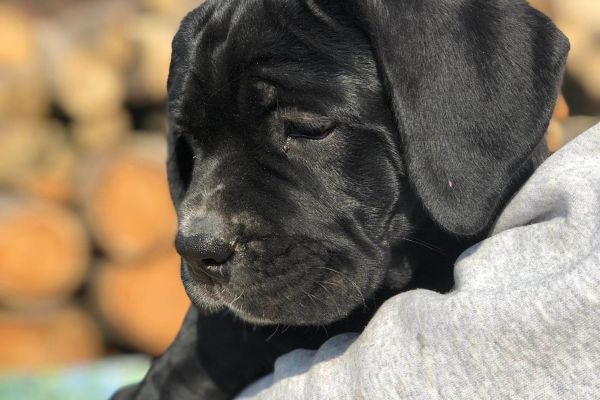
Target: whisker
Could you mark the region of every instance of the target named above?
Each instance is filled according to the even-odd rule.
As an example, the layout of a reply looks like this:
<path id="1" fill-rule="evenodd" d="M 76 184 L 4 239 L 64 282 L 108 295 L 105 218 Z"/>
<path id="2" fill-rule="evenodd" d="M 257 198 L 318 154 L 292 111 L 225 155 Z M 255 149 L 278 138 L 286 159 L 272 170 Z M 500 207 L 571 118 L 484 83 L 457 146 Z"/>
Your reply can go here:
<path id="1" fill-rule="evenodd" d="M 337 301 L 335 296 L 324 286 L 319 282 L 315 282 L 324 290 L 325 290 L 327 294 L 331 297 L 337 310 L 338 314 L 341 314 L 338 302 Z"/>
<path id="2" fill-rule="evenodd" d="M 278 331 L 280 326 L 279 323 L 274 331 L 265 341 L 267 341 L 267 342 L 271 340 L 275 335 Z"/>
<path id="3" fill-rule="evenodd" d="M 315 301 L 315 299 L 318 300 L 320 300 L 319 299 L 305 290 L 303 290 L 303 293 L 314 303 L 315 307 L 318 307 L 318 305 Z"/>
<path id="4" fill-rule="evenodd" d="M 444 256 L 449 257 L 449 255 L 443 251 L 443 249 L 432 244 L 412 237 L 406 236 L 403 240 L 407 242 L 419 245 L 425 248 L 433 251 L 439 254 Z"/>
<path id="5" fill-rule="evenodd" d="M 245 291 L 244 289 L 234 300 L 229 303 L 228 307 L 231 308 L 232 308 L 235 302 L 237 301 L 244 295 Z"/>
<path id="6" fill-rule="evenodd" d="M 333 286 L 342 290 L 344 290 L 347 288 L 343 286 L 334 282 L 326 281 L 323 282 L 323 284 L 325 284 Z"/>
<path id="7" fill-rule="evenodd" d="M 349 282 L 355 288 L 362 300 L 364 310 L 365 309 L 367 309 L 366 301 L 364 296 L 358 285 L 355 282 L 340 271 L 331 268 L 325 267 L 316 267 L 318 268 L 330 271 L 338 274 Z"/>

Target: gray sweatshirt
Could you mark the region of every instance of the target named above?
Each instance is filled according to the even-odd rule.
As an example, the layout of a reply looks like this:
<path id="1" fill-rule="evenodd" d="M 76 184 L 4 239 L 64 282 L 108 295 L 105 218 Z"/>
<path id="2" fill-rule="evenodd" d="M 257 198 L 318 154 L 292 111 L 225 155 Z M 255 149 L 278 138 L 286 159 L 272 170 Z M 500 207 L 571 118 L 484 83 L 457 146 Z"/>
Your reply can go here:
<path id="1" fill-rule="evenodd" d="M 368 399 L 600 399 L 600 125 L 593 128 L 547 160 L 506 207 L 489 238 L 464 252 L 456 263 L 455 273 L 456 285 L 453 291 L 444 295 L 425 290 L 408 291 L 392 298 L 382 306 L 362 334 L 346 334 L 332 338 L 316 351 L 298 350 L 280 357 L 276 363 L 274 373 L 258 381 L 240 394 L 239 399 Z"/>

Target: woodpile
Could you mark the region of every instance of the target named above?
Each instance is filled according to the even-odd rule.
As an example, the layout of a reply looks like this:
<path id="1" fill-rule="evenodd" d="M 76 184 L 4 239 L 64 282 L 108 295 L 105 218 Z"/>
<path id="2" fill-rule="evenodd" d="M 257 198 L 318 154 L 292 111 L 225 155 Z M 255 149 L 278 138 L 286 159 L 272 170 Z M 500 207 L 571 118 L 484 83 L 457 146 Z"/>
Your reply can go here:
<path id="1" fill-rule="evenodd" d="M 96 358 L 121 347 L 157 354 L 165 350 L 177 332 L 189 303 L 179 277 L 179 258 L 173 249 L 176 221 L 167 186 L 165 167 L 166 152 L 164 113 L 171 40 L 183 15 L 192 7 L 186 0 L 84 1 L 51 0 L 46 2 L 9 0 L 0 4 L 0 219 L 0 368 L 35 368 Z"/>

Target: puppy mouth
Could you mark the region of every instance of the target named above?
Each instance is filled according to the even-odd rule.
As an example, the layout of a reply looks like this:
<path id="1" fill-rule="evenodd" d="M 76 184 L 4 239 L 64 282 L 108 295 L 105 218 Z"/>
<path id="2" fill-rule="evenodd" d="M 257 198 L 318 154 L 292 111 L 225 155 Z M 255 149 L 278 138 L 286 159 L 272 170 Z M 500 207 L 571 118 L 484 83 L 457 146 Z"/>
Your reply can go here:
<path id="1" fill-rule="evenodd" d="M 356 263 L 351 263 L 349 258 L 339 252 L 334 252 L 322 241 L 308 239 L 282 240 L 280 236 L 277 240 L 253 240 L 240 247 L 232 257 L 222 264 L 189 265 L 184 259 L 181 265 L 181 276 L 188 296 L 196 307 L 212 312 L 227 310 L 245 321 L 259 325 L 285 324 L 292 325 L 321 325 L 344 317 L 357 307 L 361 306 L 376 282 L 364 277 L 358 279 L 352 271 L 362 264 L 358 257 L 351 257 Z"/>
<path id="2" fill-rule="evenodd" d="M 229 274 L 227 263 L 206 262 L 202 261 L 200 266 L 191 266 L 184 260 L 182 260 L 182 275 L 184 270 L 187 278 L 198 283 L 209 285 L 219 285 L 228 280 Z"/>
<path id="3" fill-rule="evenodd" d="M 230 275 L 229 268 L 231 267 L 230 262 L 220 264 L 214 263 L 204 263 L 200 266 L 196 265 L 191 265 L 183 259 L 181 259 L 181 278 L 185 287 L 192 286 L 200 288 L 209 296 L 214 297 L 212 294 L 216 294 L 223 290 L 228 284 L 230 280 Z M 193 302 L 193 296 L 189 296 Z"/>
<path id="4" fill-rule="evenodd" d="M 243 303 L 244 297 L 249 295 L 253 288 L 250 284 L 244 289 L 239 290 L 237 295 L 230 289 L 228 284 L 215 275 L 227 267 L 223 265 L 214 266 L 215 274 L 212 274 L 208 268 L 203 269 L 193 268 L 182 259 L 181 272 L 184 287 L 190 299 L 195 306 L 201 309 L 205 309 L 210 312 L 215 312 L 227 309 L 245 321 L 259 325 L 268 325 L 277 323 L 276 321 L 246 310 Z"/>
<path id="5" fill-rule="evenodd" d="M 267 278 L 263 281 L 226 282 L 220 281 L 212 281 L 208 284 L 203 280 L 198 280 L 190 272 L 190 267 L 182 263 L 182 276 L 186 292 L 194 305 L 209 312 L 214 312 L 227 310 L 241 319 L 256 325 L 273 325 L 277 324 L 296 325 L 325 325 L 344 317 L 357 308 L 367 309 L 365 299 L 371 294 L 368 286 L 356 284 L 338 272 L 326 273 L 335 269 L 328 267 L 321 267 L 310 272 L 296 271 L 282 274 L 278 277 Z M 323 273 L 317 273 L 320 269 Z"/>

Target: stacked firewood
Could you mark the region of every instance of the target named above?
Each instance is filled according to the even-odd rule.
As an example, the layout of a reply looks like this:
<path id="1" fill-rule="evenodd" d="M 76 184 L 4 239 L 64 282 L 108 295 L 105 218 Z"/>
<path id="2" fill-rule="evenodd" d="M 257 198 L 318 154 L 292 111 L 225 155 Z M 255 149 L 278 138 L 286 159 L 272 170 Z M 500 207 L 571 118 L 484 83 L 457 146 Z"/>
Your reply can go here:
<path id="1" fill-rule="evenodd" d="M 96 358 L 114 350 L 128 349 L 157 354 L 164 350 L 176 334 L 189 303 L 179 277 L 179 260 L 173 248 L 176 220 L 166 184 L 164 106 L 171 39 L 184 13 L 196 5 L 184 0 L 96 1 L 24 1 L 0 3 L 0 226 L 0 368 L 33 368 Z"/>

